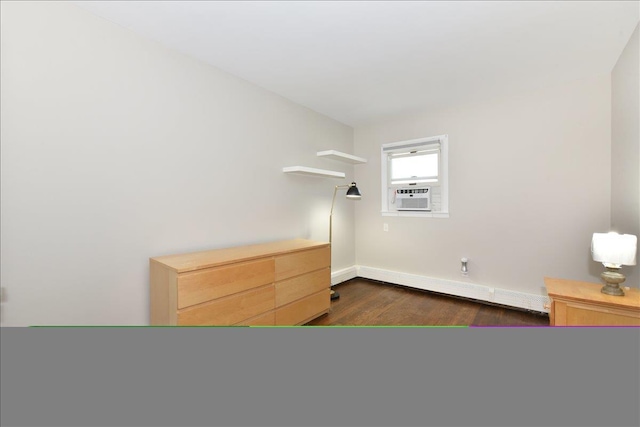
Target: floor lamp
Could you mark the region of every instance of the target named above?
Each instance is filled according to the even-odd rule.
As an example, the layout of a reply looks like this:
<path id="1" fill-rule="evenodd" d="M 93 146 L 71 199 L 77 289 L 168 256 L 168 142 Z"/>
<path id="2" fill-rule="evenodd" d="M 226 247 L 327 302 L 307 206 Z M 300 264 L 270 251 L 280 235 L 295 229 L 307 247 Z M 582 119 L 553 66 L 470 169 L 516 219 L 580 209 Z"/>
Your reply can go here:
<path id="1" fill-rule="evenodd" d="M 335 186 L 331 208 L 330 217 L 330 224 L 329 237 L 330 245 L 332 242 L 332 218 L 336 195 L 338 189 L 347 189 L 346 198 L 350 199 L 355 200 L 361 199 L 361 195 L 357 187 L 355 181 L 350 184 L 338 185 Z M 339 294 L 333 290 L 331 290 L 331 300 L 339 299 Z"/>

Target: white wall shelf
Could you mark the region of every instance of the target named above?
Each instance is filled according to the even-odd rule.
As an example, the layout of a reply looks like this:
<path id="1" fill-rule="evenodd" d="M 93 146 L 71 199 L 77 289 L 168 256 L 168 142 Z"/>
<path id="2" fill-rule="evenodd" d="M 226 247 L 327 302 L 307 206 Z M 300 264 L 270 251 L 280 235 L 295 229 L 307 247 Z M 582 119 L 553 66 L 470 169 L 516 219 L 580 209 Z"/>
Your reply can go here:
<path id="1" fill-rule="evenodd" d="M 304 175 L 311 176 L 326 177 L 339 178 L 345 178 L 345 173 L 336 171 L 326 170 L 313 168 L 302 166 L 293 166 L 289 167 L 284 167 L 283 170 L 284 173 Z"/>
<path id="2" fill-rule="evenodd" d="M 318 157 L 323 157 L 348 163 L 355 164 L 362 164 L 367 162 L 367 160 L 361 157 L 356 156 L 338 151 L 334 150 L 328 150 L 324 151 L 320 151 L 316 153 Z"/>

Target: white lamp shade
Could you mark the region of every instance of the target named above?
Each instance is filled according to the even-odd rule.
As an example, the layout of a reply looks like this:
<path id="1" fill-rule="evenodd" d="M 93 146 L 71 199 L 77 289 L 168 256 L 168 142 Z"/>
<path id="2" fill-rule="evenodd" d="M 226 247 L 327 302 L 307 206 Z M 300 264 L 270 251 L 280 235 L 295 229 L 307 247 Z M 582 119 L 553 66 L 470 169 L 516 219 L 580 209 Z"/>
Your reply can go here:
<path id="1" fill-rule="evenodd" d="M 618 267 L 621 265 L 636 265 L 637 237 L 634 235 L 625 234 L 621 235 L 614 232 L 609 233 L 594 233 L 592 238 L 591 249 L 593 260 L 598 262 L 602 262 L 605 266 Z"/>

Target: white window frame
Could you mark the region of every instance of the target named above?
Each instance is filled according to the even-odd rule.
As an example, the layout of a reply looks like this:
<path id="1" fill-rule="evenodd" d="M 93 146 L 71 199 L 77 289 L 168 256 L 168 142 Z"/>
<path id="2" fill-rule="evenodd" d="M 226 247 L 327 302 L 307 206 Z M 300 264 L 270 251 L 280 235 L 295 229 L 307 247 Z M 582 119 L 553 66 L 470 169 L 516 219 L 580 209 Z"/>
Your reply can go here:
<path id="1" fill-rule="evenodd" d="M 382 216 L 417 217 L 426 217 L 449 218 L 448 175 L 448 134 L 382 144 L 381 149 L 381 210 Z M 440 187 L 440 210 L 428 212 L 416 211 L 397 211 L 389 210 L 389 189 L 401 186 L 406 186 L 406 184 L 398 185 L 394 185 L 389 182 L 388 170 L 389 166 L 389 155 L 400 150 L 414 149 L 419 150 L 435 146 L 439 144 L 439 152 L 438 179 L 437 183 L 429 183 L 419 184 L 419 186 L 436 186 Z"/>

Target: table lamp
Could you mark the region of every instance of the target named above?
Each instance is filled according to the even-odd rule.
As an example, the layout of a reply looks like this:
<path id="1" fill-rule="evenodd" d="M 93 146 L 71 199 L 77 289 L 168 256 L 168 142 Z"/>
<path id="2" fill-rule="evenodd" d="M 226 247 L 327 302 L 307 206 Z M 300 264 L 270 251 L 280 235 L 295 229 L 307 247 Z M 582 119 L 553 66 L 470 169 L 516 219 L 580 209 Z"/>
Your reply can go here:
<path id="1" fill-rule="evenodd" d="M 594 233 L 591 244 L 591 249 L 593 260 L 602 263 L 606 269 L 601 275 L 605 283 L 601 291 L 604 294 L 616 296 L 624 296 L 624 292 L 619 285 L 625 281 L 625 277 L 620 271 L 622 265 L 636 265 L 637 238 L 635 235 L 623 234 L 623 235 L 613 232 L 607 233 Z"/>

